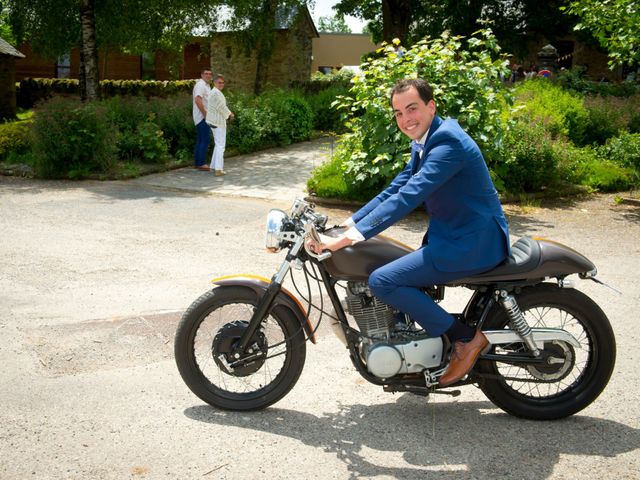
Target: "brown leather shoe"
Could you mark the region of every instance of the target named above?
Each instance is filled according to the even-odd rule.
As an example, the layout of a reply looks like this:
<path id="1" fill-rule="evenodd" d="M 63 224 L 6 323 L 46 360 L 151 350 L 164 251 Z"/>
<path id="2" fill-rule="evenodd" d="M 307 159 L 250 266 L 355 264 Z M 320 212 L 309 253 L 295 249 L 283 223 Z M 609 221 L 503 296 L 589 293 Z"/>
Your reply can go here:
<path id="1" fill-rule="evenodd" d="M 208 166 L 204 165 L 200 166 L 196 166 L 195 169 L 200 170 L 206 171 L 210 171 L 210 168 Z"/>
<path id="2" fill-rule="evenodd" d="M 488 340 L 482 331 L 477 330 L 474 338 L 470 341 L 465 343 L 460 341 L 455 343 L 449 364 L 446 370 L 439 380 L 440 386 L 447 386 L 458 381 L 468 373 L 474 365 L 481 353 L 486 350 L 489 345 Z"/>

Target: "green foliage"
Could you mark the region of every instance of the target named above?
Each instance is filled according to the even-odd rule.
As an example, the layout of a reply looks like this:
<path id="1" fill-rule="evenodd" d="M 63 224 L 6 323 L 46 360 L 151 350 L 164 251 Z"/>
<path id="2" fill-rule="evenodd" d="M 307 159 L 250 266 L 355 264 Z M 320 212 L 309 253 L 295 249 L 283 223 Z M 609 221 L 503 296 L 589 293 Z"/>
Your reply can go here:
<path id="1" fill-rule="evenodd" d="M 17 121 L 15 122 L 4 123 L 0 124 L 0 161 L 6 160 L 10 152 L 21 153 L 25 152 L 29 146 L 29 122 Z"/>
<path id="2" fill-rule="evenodd" d="M 635 170 L 640 180 L 640 134 L 636 133 L 621 132 L 619 136 L 609 139 L 606 144 L 598 148 L 598 152 L 600 157 L 608 160 L 624 167 L 629 167 Z"/>
<path id="3" fill-rule="evenodd" d="M 627 190 L 638 184 L 637 177 L 632 169 L 623 167 L 613 162 L 602 160 L 596 160 L 583 165 L 584 177 L 581 183 L 597 191 L 606 192 L 611 192 Z"/>
<path id="4" fill-rule="evenodd" d="M 323 164 L 312 172 L 311 176 L 307 183 L 307 189 L 309 193 L 314 194 L 320 197 L 329 198 L 356 199 L 351 196 L 355 193 L 348 186 L 344 178 L 340 162 L 337 158 Z"/>
<path id="5" fill-rule="evenodd" d="M 346 24 L 344 16 L 339 14 L 332 16 L 323 16 L 318 19 L 318 32 L 341 33 L 351 33 L 350 27 Z"/>
<path id="6" fill-rule="evenodd" d="M 554 148 L 553 139 L 545 129 L 543 125 L 529 124 L 522 122 L 513 127 L 506 138 L 505 146 L 509 154 L 505 156 L 506 160 L 497 171 L 500 173 L 499 177 L 502 181 L 501 188 L 512 193 L 539 191 L 547 187 L 554 186 L 558 181 L 558 168 L 559 159 Z"/>
<path id="7" fill-rule="evenodd" d="M 313 113 L 313 124 L 315 129 L 323 131 L 331 131 L 337 133 L 344 133 L 346 129 L 345 123 L 341 113 L 334 104 L 338 97 L 347 93 L 345 88 L 338 86 L 331 86 L 313 95 L 307 96 L 306 99 Z"/>
<path id="8" fill-rule="evenodd" d="M 499 55 L 499 47 L 490 31 L 482 30 L 478 36 L 465 40 L 445 34 L 439 39 L 421 41 L 400 57 L 394 45 L 387 45 L 382 51 L 384 55 L 362 65 L 363 74 L 353 78 L 349 95 L 341 98 L 338 105 L 347 117 L 347 125 L 352 131 L 344 136 L 335 154 L 344 166 L 347 182 L 362 191 L 373 191 L 385 185 L 409 160 L 409 144 L 396 127 L 389 104 L 389 90 L 400 79 L 416 77 L 424 78 L 432 85 L 439 115 L 457 118 L 463 127 L 489 155 L 499 151 L 506 126 L 499 113 L 510 104 L 510 97 L 501 85 L 500 76 L 506 74 L 507 60 Z"/>
<path id="9" fill-rule="evenodd" d="M 168 147 L 163 132 L 154 121 L 156 114 L 150 113 L 146 120 L 137 126 L 136 131 L 137 145 L 139 149 L 139 156 L 144 163 L 164 163 L 168 158 Z"/>
<path id="10" fill-rule="evenodd" d="M 159 127 L 163 132 L 168 144 L 169 151 L 175 156 L 180 152 L 193 151 L 194 143 L 194 126 L 192 116 L 192 98 L 191 94 L 180 94 L 167 98 L 153 98 L 149 100 L 149 106 L 151 110 L 155 115 L 155 121 Z"/>
<path id="11" fill-rule="evenodd" d="M 631 64 L 640 61 L 640 7 L 637 0 L 572 0 L 567 8 L 568 12 L 579 17 L 581 22 L 575 26 L 575 30 L 584 30 L 591 33 L 609 53 L 611 67 L 625 63 Z"/>
<path id="12" fill-rule="evenodd" d="M 32 129 L 33 138 L 32 145 L 35 163 L 35 170 L 38 175 L 47 178 L 81 178 L 98 171 L 108 172 L 114 164 L 116 149 L 115 139 L 117 131 L 108 120 L 104 107 L 92 104 L 84 105 L 77 101 L 58 98 L 50 101 L 40 107 L 34 117 Z"/>
<path id="13" fill-rule="evenodd" d="M 590 96 L 585 98 L 584 105 L 588 112 L 588 122 L 585 129 L 585 136 L 583 141 L 579 143 L 580 145 L 591 144 L 603 145 L 609 138 L 616 136 L 619 132 L 631 127 L 634 115 L 640 116 L 640 93 L 633 96 L 624 98 L 616 97 L 612 97 Z"/>
<path id="14" fill-rule="evenodd" d="M 310 136 L 313 126 L 313 112 L 304 98 L 296 92 L 287 92 L 279 90 L 275 90 L 266 93 L 258 97 L 258 108 L 268 113 L 271 121 L 265 131 L 265 138 L 268 144 L 273 144 L 281 146 L 308 139 Z"/>
<path id="15" fill-rule="evenodd" d="M 611 96 L 618 97 L 628 97 L 640 93 L 640 84 L 631 81 L 617 82 L 599 82 L 587 79 L 585 76 L 585 71 L 584 67 L 578 66 L 558 73 L 557 82 L 565 89 L 581 95 L 597 95 L 607 97 Z"/>
<path id="16" fill-rule="evenodd" d="M 231 122 L 227 135 L 227 144 L 229 148 L 234 147 L 241 153 L 246 153 L 262 148 L 287 145 L 310 138 L 313 125 L 313 112 L 304 98 L 296 92 L 287 92 L 276 90 L 257 97 L 241 94 L 227 94 L 228 103 L 236 118 Z"/>
<path id="17" fill-rule="evenodd" d="M 546 130 L 553 138 L 564 137 L 569 138 L 577 144 L 585 144 L 586 129 L 588 124 L 588 113 L 583 104 L 583 98 L 576 94 L 563 90 L 560 86 L 542 78 L 519 83 L 515 89 L 517 104 L 521 107 L 517 112 L 514 118 L 519 121 L 534 124 L 543 124 Z"/>

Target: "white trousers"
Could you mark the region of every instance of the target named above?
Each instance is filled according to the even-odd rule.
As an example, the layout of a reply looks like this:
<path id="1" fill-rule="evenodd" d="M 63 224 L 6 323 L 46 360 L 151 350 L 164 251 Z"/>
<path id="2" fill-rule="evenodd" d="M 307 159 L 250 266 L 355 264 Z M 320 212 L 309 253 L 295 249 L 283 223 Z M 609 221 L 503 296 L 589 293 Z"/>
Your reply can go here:
<path id="1" fill-rule="evenodd" d="M 222 127 L 211 128 L 213 133 L 214 147 L 210 165 L 211 170 L 223 170 L 224 162 L 224 153 L 226 145 L 226 128 Z"/>

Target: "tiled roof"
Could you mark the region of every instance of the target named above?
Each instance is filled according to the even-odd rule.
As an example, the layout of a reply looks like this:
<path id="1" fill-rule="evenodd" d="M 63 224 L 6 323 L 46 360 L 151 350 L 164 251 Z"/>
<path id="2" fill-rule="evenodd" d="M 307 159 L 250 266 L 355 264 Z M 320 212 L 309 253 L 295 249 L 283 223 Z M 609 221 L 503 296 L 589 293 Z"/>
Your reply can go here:
<path id="1" fill-rule="evenodd" d="M 7 42 L 4 39 L 0 38 L 0 54 L 4 54 L 11 55 L 17 57 L 24 58 L 25 56 L 13 47 Z"/>

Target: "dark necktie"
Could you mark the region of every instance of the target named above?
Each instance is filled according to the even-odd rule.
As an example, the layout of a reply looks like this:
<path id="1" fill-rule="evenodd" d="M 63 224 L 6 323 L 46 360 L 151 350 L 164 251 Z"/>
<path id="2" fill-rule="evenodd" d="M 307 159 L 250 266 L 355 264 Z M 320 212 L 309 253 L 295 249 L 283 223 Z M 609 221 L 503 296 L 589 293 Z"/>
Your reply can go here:
<path id="1" fill-rule="evenodd" d="M 417 172 L 421 163 L 421 154 L 424 150 L 424 145 L 417 142 L 414 139 L 411 143 L 411 157 L 413 161 L 412 170 L 412 174 Z"/>

